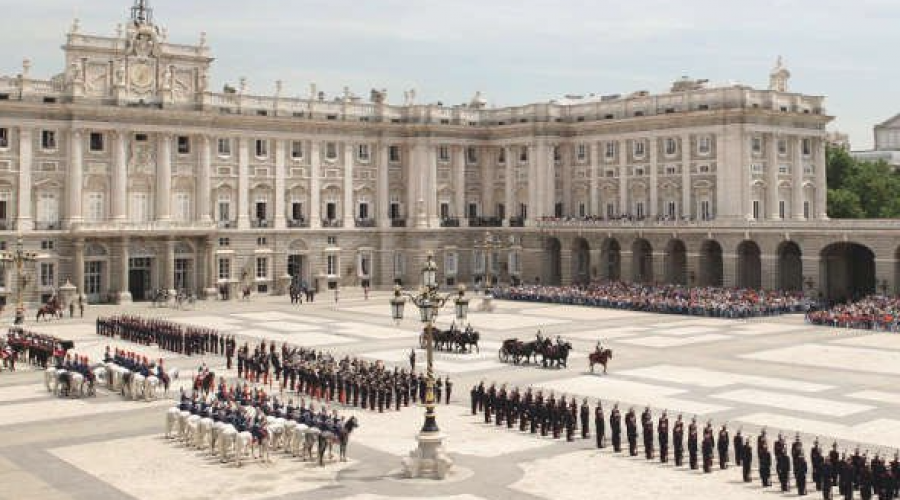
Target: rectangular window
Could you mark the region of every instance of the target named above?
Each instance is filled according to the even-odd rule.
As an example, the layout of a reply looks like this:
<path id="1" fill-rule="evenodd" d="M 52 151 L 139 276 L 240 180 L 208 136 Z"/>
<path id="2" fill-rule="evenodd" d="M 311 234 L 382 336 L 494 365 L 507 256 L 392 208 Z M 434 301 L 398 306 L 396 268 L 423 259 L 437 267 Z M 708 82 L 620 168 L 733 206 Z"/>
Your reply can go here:
<path id="1" fill-rule="evenodd" d="M 295 160 L 300 160 L 303 156 L 303 142 L 296 140 L 291 142 L 291 158 Z"/>
<path id="2" fill-rule="evenodd" d="M 615 157 L 616 155 L 616 143 L 614 142 L 607 142 L 605 148 L 605 156 L 607 159 L 611 159 Z"/>
<path id="3" fill-rule="evenodd" d="M 446 146 L 439 146 L 438 149 L 438 160 L 444 162 L 449 161 L 450 159 L 450 155 L 449 148 Z"/>
<path id="4" fill-rule="evenodd" d="M 230 245 L 230 238 L 219 238 L 218 243 L 220 247 L 229 247 Z"/>
<path id="5" fill-rule="evenodd" d="M 586 145 L 582 143 L 583 144 L 578 144 L 577 149 L 576 155 L 578 160 L 580 161 L 584 161 L 587 157 L 587 149 Z"/>
<path id="6" fill-rule="evenodd" d="M 478 216 L 478 205 L 475 203 L 469 203 L 468 206 L 468 218 L 473 219 L 477 218 Z"/>
<path id="7" fill-rule="evenodd" d="M 218 203 L 218 220 L 224 222 L 231 220 L 230 211 L 230 200 L 222 200 L 220 199 Z"/>
<path id="8" fill-rule="evenodd" d="M 40 287 L 54 287 L 56 283 L 55 282 L 55 265 L 52 263 L 46 263 L 44 262 L 40 264 Z"/>
<path id="9" fill-rule="evenodd" d="M 88 193 L 88 202 L 87 217 L 89 221 L 94 222 L 102 221 L 105 217 L 104 202 L 104 193 Z"/>
<path id="10" fill-rule="evenodd" d="M 752 207 L 752 214 L 754 219 L 760 219 L 760 201 L 758 200 L 753 200 Z"/>
<path id="11" fill-rule="evenodd" d="M 787 154 L 787 141 L 784 139 L 779 139 L 777 142 L 778 153 L 783 156 Z"/>
<path id="12" fill-rule="evenodd" d="M 524 146 L 520 148 L 519 160 L 522 163 L 528 162 L 528 146 Z"/>
<path id="13" fill-rule="evenodd" d="M 405 270 L 405 260 L 403 252 L 396 252 L 393 256 L 393 273 L 394 279 L 401 279 L 404 274 Z"/>
<path id="14" fill-rule="evenodd" d="M 336 143 L 332 142 L 328 142 L 326 145 L 326 159 L 331 160 L 335 160 L 337 157 L 337 147 Z"/>
<path id="15" fill-rule="evenodd" d="M 369 220 L 369 204 L 366 202 L 363 203 L 359 203 L 358 208 L 358 220 Z"/>
<path id="16" fill-rule="evenodd" d="M 449 219 L 450 217 L 450 209 L 449 211 L 450 206 L 449 203 L 443 202 L 440 205 L 440 215 L 441 219 Z"/>
<path id="17" fill-rule="evenodd" d="M 811 140 L 807 138 L 802 140 L 802 154 L 805 156 L 810 156 L 811 154 Z"/>
<path id="18" fill-rule="evenodd" d="M 755 163 L 751 164 L 751 172 L 755 174 L 758 174 L 763 173 L 763 164 L 759 163 Z"/>
<path id="19" fill-rule="evenodd" d="M 506 211 L 505 204 L 501 203 L 497 205 L 497 217 L 500 219 L 506 219 Z"/>
<path id="20" fill-rule="evenodd" d="M 268 158 L 268 140 L 262 139 L 257 139 L 255 142 L 255 156 L 258 158 Z"/>
<path id="21" fill-rule="evenodd" d="M 184 221 L 188 221 L 192 220 L 192 199 L 190 193 L 184 192 L 175 193 L 175 206 L 176 220 Z"/>
<path id="22" fill-rule="evenodd" d="M 751 144 L 752 152 L 755 154 L 761 154 L 763 149 L 762 146 L 762 139 L 758 137 L 753 137 L 751 140 Z"/>
<path id="23" fill-rule="evenodd" d="M 709 200 L 704 200 L 700 202 L 700 215 L 702 220 L 712 220 L 711 204 Z"/>
<path id="24" fill-rule="evenodd" d="M 326 219 L 330 221 L 336 220 L 336 202 L 328 202 L 326 205 Z"/>
<path id="25" fill-rule="evenodd" d="M 231 260 L 228 258 L 218 258 L 218 279 L 221 281 L 227 281 L 231 279 Z"/>
<path id="26" fill-rule="evenodd" d="M 506 163 L 506 149 L 502 147 L 499 151 L 498 156 L 498 164 L 502 164 L 501 165 Z"/>
<path id="27" fill-rule="evenodd" d="M 609 220 L 616 217 L 615 208 L 615 204 L 613 203 L 607 203 L 606 206 L 606 216 Z"/>
<path id="28" fill-rule="evenodd" d="M 298 221 L 304 219 L 303 210 L 303 206 L 302 202 L 293 202 L 291 206 L 291 212 L 292 220 Z"/>
<path id="29" fill-rule="evenodd" d="M 92 152 L 100 152 L 104 151 L 104 137 L 103 133 L 99 132 L 91 132 L 89 140 L 89 150 Z"/>
<path id="30" fill-rule="evenodd" d="M 677 207 L 676 202 L 672 201 L 668 201 L 666 205 L 666 214 L 669 218 L 673 218 L 674 219 L 677 215 Z"/>
<path id="31" fill-rule="evenodd" d="M 41 141 L 42 149 L 47 150 L 56 150 L 57 148 L 56 132 L 51 130 L 43 130 L 41 136 Z"/>
<path id="32" fill-rule="evenodd" d="M 584 203 L 580 203 L 579 205 L 578 214 L 579 212 L 579 217 L 586 217 L 586 207 Z"/>
<path id="33" fill-rule="evenodd" d="M 256 279 L 268 279 L 268 257 L 256 257 Z"/>
<path id="34" fill-rule="evenodd" d="M 58 200 L 55 194 L 43 192 L 38 196 L 37 212 L 38 222 L 46 224 L 56 224 L 59 220 L 59 205 Z"/>
<path id="35" fill-rule="evenodd" d="M 635 208 L 635 215 L 637 219 L 643 219 L 645 210 L 644 207 L 644 203 L 642 202 L 637 202 Z"/>
<path id="36" fill-rule="evenodd" d="M 187 136 L 177 136 L 177 150 L 178 154 L 185 155 L 190 154 L 191 147 L 190 144 L 190 138 Z"/>
<path id="37" fill-rule="evenodd" d="M 711 137 L 701 137 L 698 142 L 698 152 L 704 155 L 709 154 L 711 150 Z"/>
<path id="38" fill-rule="evenodd" d="M 391 202 L 389 210 L 389 215 L 391 220 L 397 220 L 401 218 L 400 209 L 400 204 L 396 202 Z"/>
<path id="39" fill-rule="evenodd" d="M 636 157 L 643 157 L 645 154 L 645 142 L 642 140 L 636 140 L 633 145 L 633 155 Z"/>
<path id="40" fill-rule="evenodd" d="M 140 192 L 135 192 L 130 195 L 131 206 L 130 208 L 131 220 L 135 222 L 145 222 L 150 220 L 150 214 L 149 197 L 148 193 Z"/>
<path id="41" fill-rule="evenodd" d="M 477 163 L 478 159 L 477 153 L 477 149 L 471 146 L 466 149 L 466 154 L 467 162 L 471 164 Z"/>
<path id="42" fill-rule="evenodd" d="M 368 144 L 359 144 L 357 150 L 357 159 L 362 162 L 368 162 L 370 158 L 370 152 Z"/>
<path id="43" fill-rule="evenodd" d="M 337 255 L 328 255 L 326 260 L 327 266 L 327 275 L 333 276 L 337 274 Z"/>
<path id="44" fill-rule="evenodd" d="M 444 269 L 445 275 L 450 276 L 457 276 L 457 270 L 458 256 L 456 252 L 450 252 L 445 255 Z"/>
<path id="45" fill-rule="evenodd" d="M 784 164 L 780 164 L 778 168 L 780 174 L 788 174 L 790 173 L 790 169 L 788 165 Z"/>
<path id="46" fill-rule="evenodd" d="M 396 145 L 390 145 L 389 148 L 389 162 L 401 162 L 401 153 L 400 146 Z"/>
<path id="47" fill-rule="evenodd" d="M 230 157 L 232 149 L 232 140 L 229 138 L 219 138 L 217 142 L 217 150 L 218 156 L 223 157 Z"/>
<path id="48" fill-rule="evenodd" d="M 553 157 L 555 162 L 559 162 L 562 160 L 561 147 L 559 146 L 553 146 Z"/>
<path id="49" fill-rule="evenodd" d="M 0 128 L 0 149 L 7 149 L 9 146 L 9 128 Z"/>
<path id="50" fill-rule="evenodd" d="M 256 202 L 255 207 L 255 211 L 257 221 L 263 221 L 267 220 L 267 202 Z"/>
<path id="51" fill-rule="evenodd" d="M 779 203 L 779 217 L 784 220 L 786 213 L 786 205 L 784 200 L 780 200 Z"/>
<path id="52" fill-rule="evenodd" d="M 809 219 L 810 217 L 810 202 L 806 201 L 804 203 L 804 218 Z"/>
<path id="53" fill-rule="evenodd" d="M 677 150 L 677 143 L 675 139 L 671 138 L 667 138 L 665 144 L 665 151 L 666 155 L 672 155 L 676 154 Z"/>

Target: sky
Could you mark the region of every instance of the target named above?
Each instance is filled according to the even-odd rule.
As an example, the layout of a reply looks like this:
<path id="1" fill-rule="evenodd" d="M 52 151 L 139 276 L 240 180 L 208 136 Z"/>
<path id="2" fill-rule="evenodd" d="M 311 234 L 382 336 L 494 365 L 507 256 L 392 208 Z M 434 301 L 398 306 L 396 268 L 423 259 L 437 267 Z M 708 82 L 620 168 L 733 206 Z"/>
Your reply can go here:
<path id="1" fill-rule="evenodd" d="M 330 96 L 342 94 L 344 87 L 367 99 L 371 88 L 387 89 L 390 103 L 402 103 L 403 91 L 415 88 L 418 102 L 442 102 L 447 105 L 467 102 L 480 90 L 494 107 L 547 101 L 568 94 L 625 94 L 639 90 L 665 92 L 683 74 L 717 83 L 739 82 L 759 88 L 767 87 L 769 72 L 780 54 L 792 73 L 791 91 L 827 96 L 826 110 L 836 118 L 829 129 L 849 133 L 853 150 L 870 149 L 873 144 L 872 126 L 900 113 L 900 66 L 894 61 L 900 42 L 900 0 L 617 0 L 252 0 L 150 0 L 157 24 L 166 27 L 173 43 L 196 43 L 205 31 L 214 58 L 211 89 L 246 77 L 251 93 L 272 94 L 277 80 L 283 80 L 286 95 L 308 95 L 311 82 Z M 74 17 L 80 18 L 82 33 L 113 35 L 117 23 L 126 22 L 132 0 L 0 0 L 0 75 L 18 75 L 23 57 L 32 59 L 34 78 L 48 77 L 63 70 L 62 44 Z"/>

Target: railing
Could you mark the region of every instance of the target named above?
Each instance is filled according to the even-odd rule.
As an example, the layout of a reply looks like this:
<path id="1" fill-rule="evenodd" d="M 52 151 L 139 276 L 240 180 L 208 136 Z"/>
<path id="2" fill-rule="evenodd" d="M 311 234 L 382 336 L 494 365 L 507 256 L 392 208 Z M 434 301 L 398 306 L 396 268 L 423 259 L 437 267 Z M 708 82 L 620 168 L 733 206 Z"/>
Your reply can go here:
<path id="1" fill-rule="evenodd" d="M 343 228 L 343 220 L 339 219 L 322 219 L 322 228 Z"/>
<path id="2" fill-rule="evenodd" d="M 220 220 L 216 222 L 216 227 L 220 229 L 231 229 L 236 227 L 236 222 L 232 221 L 230 221 Z"/>
<path id="3" fill-rule="evenodd" d="M 4 220 L 0 220 L 0 231 L 6 231 L 11 229 L 12 225 L 10 221 Z"/>
<path id="4" fill-rule="evenodd" d="M 509 223 L 510 227 L 524 227 L 525 225 L 525 219 L 522 217 L 514 217 L 509 219 Z"/>
<path id="5" fill-rule="evenodd" d="M 251 221 L 251 227 L 254 228 L 269 228 L 270 226 L 270 222 L 266 219 L 255 219 Z"/>
<path id="6" fill-rule="evenodd" d="M 369 228 L 376 227 L 376 221 L 373 219 L 356 219 L 355 224 L 356 228 Z"/>
<path id="7" fill-rule="evenodd" d="M 309 227 L 309 221 L 302 219 L 293 219 L 287 221 L 287 228 L 305 228 Z"/>
<path id="8" fill-rule="evenodd" d="M 405 219 L 392 219 L 391 222 L 391 227 L 394 228 L 405 228 L 407 224 Z"/>
<path id="9" fill-rule="evenodd" d="M 101 221 L 99 222 L 81 222 L 72 224 L 71 229 L 75 231 L 111 232 L 122 231 L 137 231 L 146 232 L 166 230 L 207 230 L 215 228 L 215 224 L 211 222 L 191 221 L 152 221 L 130 222 L 132 221 L 118 222 Z"/>
<path id="10" fill-rule="evenodd" d="M 39 221 L 35 223 L 35 229 L 40 230 L 61 230 L 61 224 L 59 221 L 53 222 L 43 222 Z"/>
<path id="11" fill-rule="evenodd" d="M 457 218 L 444 218 L 443 220 L 442 218 L 440 223 L 441 227 L 449 228 L 454 227 L 460 227 L 460 220 Z"/>
<path id="12" fill-rule="evenodd" d="M 469 227 L 502 227 L 502 219 L 495 217 L 478 217 L 474 218 L 469 218 Z"/>

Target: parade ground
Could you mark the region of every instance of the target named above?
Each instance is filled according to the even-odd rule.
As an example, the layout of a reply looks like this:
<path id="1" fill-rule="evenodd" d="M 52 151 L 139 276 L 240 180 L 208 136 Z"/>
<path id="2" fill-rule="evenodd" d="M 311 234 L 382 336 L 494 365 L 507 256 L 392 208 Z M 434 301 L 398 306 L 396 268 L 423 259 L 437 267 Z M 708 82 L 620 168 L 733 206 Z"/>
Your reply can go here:
<path id="1" fill-rule="evenodd" d="M 717 429 L 726 422 L 732 434 L 739 429 L 753 441 L 764 426 L 772 443 L 781 432 L 790 443 L 799 431 L 807 450 L 817 436 L 826 451 L 837 441 L 839 448 L 892 456 L 900 446 L 900 335 L 809 327 L 800 315 L 743 320 L 724 320 L 521 302 L 496 302 L 494 312 L 478 312 L 480 298 L 474 298 L 468 322 L 481 333 L 480 354 L 435 354 L 436 374 L 454 381 L 450 404 L 438 406 L 438 420 L 456 469 L 446 481 L 402 479 L 400 460 L 413 449 L 424 411 L 419 406 L 383 413 L 340 408 L 343 415 L 356 415 L 361 426 L 351 436 L 347 462 L 318 467 L 277 453 L 269 464 L 250 461 L 239 469 L 163 438 L 165 414 L 173 399 L 134 403 L 101 387 L 92 399 L 59 399 L 46 392 L 42 373 L 20 363 L 21 371 L 0 373 L 0 499 L 106 500 L 255 499 L 379 500 L 392 498 L 493 499 L 685 498 L 754 499 L 782 495 L 774 489 L 763 490 L 757 481 L 745 485 L 738 467 L 707 474 L 596 448 L 594 439 L 567 442 L 484 423 L 481 416 L 471 416 L 469 389 L 482 381 L 588 399 L 592 409 L 600 398 L 607 414 L 617 402 L 623 415 L 632 405 L 639 414 L 648 405 L 656 419 L 665 409 L 672 423 L 679 414 Z M 217 374 L 234 379 L 237 370 L 226 371 L 223 356 L 187 357 L 94 335 L 94 320 L 99 316 L 128 313 L 215 328 L 240 339 L 282 341 L 407 367 L 410 348 L 418 348 L 419 325 L 412 310 L 400 326 L 391 321 L 388 293 L 342 293 L 339 304 L 328 294 L 320 294 L 314 304 L 291 305 L 286 297 L 253 297 L 250 301 L 202 302 L 187 311 L 144 305 L 88 307 L 85 317 L 37 324 L 30 320 L 26 328 L 74 340 L 76 353 L 98 361 L 107 345 L 133 350 L 182 369 L 176 387 L 190 384 L 189 375 L 203 361 Z M 504 338 L 532 340 L 539 328 L 549 338 L 560 336 L 574 345 L 566 370 L 502 364 L 497 355 Z M 589 373 L 587 356 L 600 338 L 614 353 L 607 375 Z M 447 328 L 453 316 L 449 305 L 437 322 Z M 425 353 L 417 351 L 418 369 L 424 369 Z"/>

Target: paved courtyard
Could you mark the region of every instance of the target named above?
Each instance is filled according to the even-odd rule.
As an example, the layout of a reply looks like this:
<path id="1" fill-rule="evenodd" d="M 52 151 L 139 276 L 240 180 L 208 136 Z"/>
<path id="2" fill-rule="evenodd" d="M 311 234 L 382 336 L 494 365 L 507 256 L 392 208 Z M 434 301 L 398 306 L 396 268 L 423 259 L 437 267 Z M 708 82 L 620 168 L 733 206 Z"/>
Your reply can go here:
<path id="1" fill-rule="evenodd" d="M 494 313 L 471 312 L 470 323 L 482 333 L 481 353 L 436 355 L 436 372 L 455 381 L 451 405 L 438 407 L 439 424 L 448 436 L 447 445 L 459 469 L 448 482 L 409 481 L 399 478 L 400 457 L 412 449 L 423 412 L 416 407 L 383 414 L 356 411 L 361 424 L 350 442 L 350 462 L 320 468 L 278 455 L 272 464 L 251 463 L 239 470 L 164 440 L 164 412 L 173 402 L 132 403 L 101 389 L 95 399 L 57 400 L 47 394 L 38 371 L 0 374 L 0 499 L 283 499 L 309 494 L 318 499 L 376 500 L 394 498 L 486 499 L 677 498 L 763 498 L 758 481 L 744 486 L 736 468 L 707 475 L 613 454 L 610 449 L 596 450 L 592 441 L 561 442 L 488 426 L 468 413 L 469 388 L 481 379 L 588 397 L 592 406 L 601 397 L 607 412 L 616 401 L 622 410 L 652 406 L 655 416 L 667 409 L 672 423 L 679 412 L 717 426 L 727 421 L 732 432 L 740 427 L 750 437 L 766 426 L 771 437 L 802 431 L 807 449 L 817 435 L 827 447 L 836 439 L 842 447 L 888 452 L 900 447 L 900 336 L 809 327 L 798 316 L 731 321 L 539 304 L 499 302 Z M 418 324 L 411 319 L 398 326 L 389 321 L 388 294 L 374 294 L 368 299 L 346 292 L 337 306 L 321 295 L 318 303 L 292 307 L 284 297 L 255 298 L 248 302 L 202 303 L 189 312 L 141 306 L 89 308 L 87 318 L 29 326 L 75 340 L 76 352 L 98 359 L 107 343 L 165 359 L 168 365 L 192 371 L 202 359 L 218 373 L 225 373 L 224 358 L 188 358 L 98 337 L 92 331 L 95 316 L 127 312 L 213 327 L 242 337 L 293 342 L 407 367 L 409 349 L 417 346 Z M 568 369 L 553 370 L 500 364 L 496 351 L 504 338 L 531 339 L 539 327 L 545 335 L 565 337 L 575 345 Z M 615 351 L 608 376 L 589 374 L 585 357 L 599 337 Z M 439 324 L 451 322 L 449 306 Z"/>

